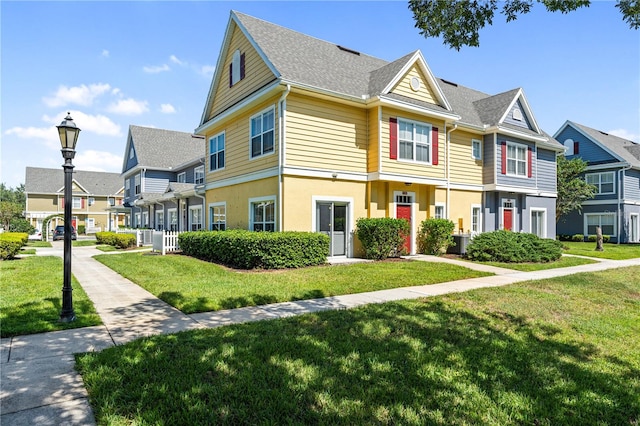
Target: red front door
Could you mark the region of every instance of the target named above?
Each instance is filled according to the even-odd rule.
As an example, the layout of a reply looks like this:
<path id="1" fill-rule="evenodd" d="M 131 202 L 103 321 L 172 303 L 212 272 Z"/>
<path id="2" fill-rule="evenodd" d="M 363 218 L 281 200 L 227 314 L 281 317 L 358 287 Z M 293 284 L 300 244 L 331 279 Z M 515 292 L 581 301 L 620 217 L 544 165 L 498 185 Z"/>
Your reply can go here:
<path id="1" fill-rule="evenodd" d="M 397 219 L 406 219 L 411 225 L 411 205 L 397 205 L 396 214 Z M 411 236 L 410 232 L 408 236 L 407 234 L 405 237 L 404 247 L 407 253 L 411 253 Z"/>
<path id="2" fill-rule="evenodd" d="M 505 230 L 507 230 L 511 231 L 513 227 L 513 210 L 511 209 L 507 209 L 505 208 L 503 212 L 503 226 Z"/>

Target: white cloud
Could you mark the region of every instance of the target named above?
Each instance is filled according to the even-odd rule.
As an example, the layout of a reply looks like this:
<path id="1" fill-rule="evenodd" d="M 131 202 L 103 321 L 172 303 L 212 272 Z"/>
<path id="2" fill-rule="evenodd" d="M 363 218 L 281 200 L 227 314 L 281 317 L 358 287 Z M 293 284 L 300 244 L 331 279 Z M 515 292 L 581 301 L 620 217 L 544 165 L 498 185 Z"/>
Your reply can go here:
<path id="1" fill-rule="evenodd" d="M 170 70 L 170 67 L 166 64 L 164 64 L 160 66 L 147 66 L 143 67 L 144 72 L 149 73 L 158 73 L 168 71 Z"/>
<path id="2" fill-rule="evenodd" d="M 116 103 L 112 103 L 107 109 L 109 112 L 126 115 L 139 115 L 148 112 L 148 101 L 139 101 L 132 98 L 118 100 Z"/>
<path id="3" fill-rule="evenodd" d="M 91 171 L 120 172 L 122 165 L 122 155 L 117 155 L 110 152 L 93 150 L 79 150 L 76 155 L 73 161 L 77 169 Z"/>
<path id="4" fill-rule="evenodd" d="M 43 141 L 47 147 L 53 149 L 60 148 L 60 141 L 56 127 L 50 126 L 48 127 L 14 127 L 5 131 L 5 135 L 14 135 L 21 139 L 26 139 L 31 140 L 35 139 Z"/>
<path id="5" fill-rule="evenodd" d="M 207 77 L 212 77 L 215 71 L 216 67 L 213 65 L 203 65 L 205 66 L 201 66 L 199 70 L 199 73 Z"/>
<path id="6" fill-rule="evenodd" d="M 91 115 L 78 111 L 70 111 L 76 125 L 84 132 L 85 131 L 101 135 L 112 136 L 122 136 L 120 125 L 116 124 L 109 118 L 103 115 Z M 52 126 L 59 125 L 62 120 L 66 115 L 66 113 L 61 113 L 55 116 L 51 116 L 45 115 L 42 117 L 43 121 L 51 123 Z M 53 131 L 57 139 L 57 134 L 54 128 Z M 82 132 L 79 137 L 82 138 Z"/>
<path id="7" fill-rule="evenodd" d="M 92 104 L 94 99 L 99 96 L 110 90 L 111 88 L 109 84 L 97 83 L 99 84 L 92 84 L 88 86 L 83 84 L 79 86 L 69 87 L 61 84 L 53 97 L 47 97 L 43 98 L 43 102 L 50 107 L 56 107 L 65 106 L 69 104 L 75 104 L 84 106 L 88 106 Z"/>
<path id="8" fill-rule="evenodd" d="M 170 57 L 170 61 L 176 64 L 181 65 L 186 65 L 186 63 L 177 58 L 175 55 L 171 55 Z"/>
<path id="9" fill-rule="evenodd" d="M 640 135 L 629 131 L 625 129 L 613 129 L 615 130 L 610 130 L 606 132 L 608 133 L 617 136 L 621 138 L 636 142 L 640 142 Z"/>
<path id="10" fill-rule="evenodd" d="M 170 104 L 161 104 L 160 111 L 165 114 L 171 114 L 176 112 L 176 109 Z"/>
<path id="11" fill-rule="evenodd" d="M 104 49 L 103 48 L 101 55 L 103 57 L 108 57 L 110 56 L 110 52 L 108 50 Z"/>

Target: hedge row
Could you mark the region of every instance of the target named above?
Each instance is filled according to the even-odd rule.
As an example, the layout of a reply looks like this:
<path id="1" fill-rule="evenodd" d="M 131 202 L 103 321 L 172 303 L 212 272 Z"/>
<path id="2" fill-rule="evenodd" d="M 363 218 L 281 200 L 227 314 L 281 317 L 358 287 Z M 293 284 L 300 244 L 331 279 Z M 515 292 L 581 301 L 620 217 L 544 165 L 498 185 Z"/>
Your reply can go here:
<path id="1" fill-rule="evenodd" d="M 386 218 L 359 218 L 356 222 L 356 229 L 355 233 L 362 244 L 367 259 L 382 260 L 391 257 L 398 257 L 404 253 L 404 248 L 405 236 L 410 234 L 410 226 L 408 221 L 404 219 Z"/>
<path id="2" fill-rule="evenodd" d="M 466 254 L 469 259 L 480 261 L 512 262 L 516 263 L 523 262 L 548 262 L 557 260 L 561 257 L 563 248 L 562 243 L 553 239 L 544 239 L 540 238 L 534 234 L 513 232 L 505 230 L 499 230 L 500 231 L 486 232 L 475 236 L 466 249 Z"/>
<path id="3" fill-rule="evenodd" d="M 96 238 L 97 244 L 105 244 L 117 247 L 118 248 L 129 248 L 135 246 L 136 242 L 136 236 L 132 234 L 121 234 L 113 232 L 96 232 Z"/>
<path id="4" fill-rule="evenodd" d="M 27 244 L 28 240 L 28 233 L 22 233 L 6 232 L 1 234 L 0 235 L 0 259 L 5 260 L 14 258 L 20 251 L 23 246 Z"/>
<path id="5" fill-rule="evenodd" d="M 234 268 L 245 269 L 271 269 L 296 268 L 321 264 L 325 263 L 329 254 L 329 237 L 321 233 L 298 232 L 258 232 L 243 230 L 228 230 L 224 231 L 198 231 L 179 234 L 179 245 L 184 254 L 207 261 L 223 264 Z"/>
<path id="6" fill-rule="evenodd" d="M 589 242 L 596 242 L 597 236 L 595 235 L 589 235 L 585 237 L 583 234 L 579 234 L 571 235 L 562 234 L 557 236 L 557 239 L 561 241 L 585 242 L 585 240 Z M 603 235 L 603 242 L 607 244 L 610 240 L 611 236 L 607 235 Z"/>

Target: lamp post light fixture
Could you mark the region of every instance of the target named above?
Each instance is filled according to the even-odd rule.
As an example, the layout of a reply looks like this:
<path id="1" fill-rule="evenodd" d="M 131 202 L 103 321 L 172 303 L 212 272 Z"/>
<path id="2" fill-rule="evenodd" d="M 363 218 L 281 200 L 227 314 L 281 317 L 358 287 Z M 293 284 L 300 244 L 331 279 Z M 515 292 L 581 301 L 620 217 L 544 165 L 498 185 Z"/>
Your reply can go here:
<path id="1" fill-rule="evenodd" d="M 71 279 L 71 244 L 73 228 L 71 220 L 72 206 L 72 178 L 74 165 L 72 164 L 72 160 L 75 156 L 75 148 L 80 130 L 76 125 L 68 112 L 66 117 L 58 127 L 57 127 L 62 148 L 61 151 L 65 162 L 62 166 L 64 170 L 64 267 L 62 297 L 62 308 L 59 321 L 63 323 L 73 322 L 76 319 L 73 307 Z"/>

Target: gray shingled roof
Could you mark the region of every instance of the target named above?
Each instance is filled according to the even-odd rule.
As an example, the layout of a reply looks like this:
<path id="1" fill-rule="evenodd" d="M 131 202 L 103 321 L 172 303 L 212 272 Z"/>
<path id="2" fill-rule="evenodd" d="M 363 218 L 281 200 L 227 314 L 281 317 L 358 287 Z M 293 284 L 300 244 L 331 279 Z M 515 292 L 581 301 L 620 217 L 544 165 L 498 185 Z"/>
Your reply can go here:
<path id="1" fill-rule="evenodd" d="M 640 144 L 595 129 L 568 120 L 568 123 L 581 131 L 594 140 L 600 143 L 624 161 L 636 168 L 640 168 Z"/>
<path id="2" fill-rule="evenodd" d="M 170 169 L 204 157 L 206 147 L 201 137 L 195 137 L 190 133 L 131 125 L 129 125 L 129 132 L 135 151 L 139 166 L 152 168 L 165 169 Z M 124 157 L 123 171 L 124 173 L 128 157 L 128 150 Z M 126 148 L 129 149 L 128 143 Z"/>
<path id="3" fill-rule="evenodd" d="M 512 90 L 478 100 L 473 103 L 478 112 L 481 121 L 485 124 L 492 126 L 497 125 L 518 92 L 520 89 L 512 89 Z"/>
<path id="4" fill-rule="evenodd" d="M 123 181 L 119 173 L 115 173 L 91 171 L 74 170 L 73 179 L 90 194 L 101 196 L 113 195 L 119 192 L 123 187 Z M 58 169 L 27 167 L 25 179 L 25 193 L 51 194 L 58 193 L 64 186 L 64 172 L 62 168 Z"/>

